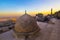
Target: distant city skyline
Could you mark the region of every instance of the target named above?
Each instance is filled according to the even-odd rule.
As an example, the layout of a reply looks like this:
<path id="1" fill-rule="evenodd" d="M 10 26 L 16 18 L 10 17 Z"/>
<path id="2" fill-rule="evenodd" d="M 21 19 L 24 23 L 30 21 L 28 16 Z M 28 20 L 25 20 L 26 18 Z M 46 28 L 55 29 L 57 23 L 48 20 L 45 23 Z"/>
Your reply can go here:
<path id="1" fill-rule="evenodd" d="M 0 16 L 5 16 L 3 15 L 8 16 L 10 15 L 13 16 L 21 14 L 24 14 L 24 12 L 26 9 L 28 13 L 32 15 L 37 14 L 35 13 L 42 12 L 44 14 L 49 14 L 51 9 L 52 8 L 53 8 L 53 12 L 58 11 L 56 10 L 60 10 L 60 6 L 59 3 L 60 5 L 60 0 L 0 0 Z"/>

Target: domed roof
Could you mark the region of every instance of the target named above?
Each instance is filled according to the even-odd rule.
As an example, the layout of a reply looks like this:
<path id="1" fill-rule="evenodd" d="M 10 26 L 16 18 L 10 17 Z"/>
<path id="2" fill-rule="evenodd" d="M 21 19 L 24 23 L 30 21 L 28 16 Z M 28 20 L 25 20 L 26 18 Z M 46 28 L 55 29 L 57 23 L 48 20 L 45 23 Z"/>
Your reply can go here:
<path id="1" fill-rule="evenodd" d="M 22 33 L 28 33 L 38 31 L 40 30 L 38 26 L 37 25 L 36 20 L 31 16 L 27 14 L 25 14 L 20 17 L 19 18 L 16 23 L 14 30 L 17 32 Z"/>

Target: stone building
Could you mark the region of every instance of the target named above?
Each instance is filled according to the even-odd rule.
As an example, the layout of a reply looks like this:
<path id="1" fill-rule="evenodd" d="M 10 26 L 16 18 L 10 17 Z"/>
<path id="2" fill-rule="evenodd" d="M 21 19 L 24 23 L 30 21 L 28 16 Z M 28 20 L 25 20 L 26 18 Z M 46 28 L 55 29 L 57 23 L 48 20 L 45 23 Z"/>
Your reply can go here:
<path id="1" fill-rule="evenodd" d="M 56 24 L 50 24 L 41 22 L 37 22 L 38 26 L 42 29 L 38 32 L 40 32 L 39 35 L 34 36 L 36 35 L 33 36 L 35 37 L 31 37 L 31 36 L 27 39 L 30 40 L 60 40 L 60 20 L 56 20 L 55 23 Z M 21 35 L 21 37 L 17 37 L 17 34 L 16 36 L 13 34 L 16 34 L 15 31 L 11 30 L 10 31 L 0 34 L 0 40 L 26 40 L 24 36 L 23 38 Z M 19 31 L 18 30 L 18 32 L 19 32 Z"/>
<path id="2" fill-rule="evenodd" d="M 37 24 L 35 19 L 31 16 L 27 14 L 26 15 L 26 11 L 25 14 L 18 18 L 17 22 L 16 22 L 14 30 L 15 34 L 19 37 L 20 36 L 30 36 L 31 37 L 40 31 L 40 29 Z"/>
<path id="3" fill-rule="evenodd" d="M 37 24 L 35 18 L 34 18 L 26 13 L 26 12 L 25 10 L 25 14 L 19 17 L 16 22 L 15 26 L 12 31 L 14 31 L 12 33 L 15 38 L 15 40 L 26 40 L 30 39 L 34 37 L 38 37 L 37 36 L 40 32 L 39 33 L 40 29 Z M 9 39 L 12 40 L 14 39 Z"/>

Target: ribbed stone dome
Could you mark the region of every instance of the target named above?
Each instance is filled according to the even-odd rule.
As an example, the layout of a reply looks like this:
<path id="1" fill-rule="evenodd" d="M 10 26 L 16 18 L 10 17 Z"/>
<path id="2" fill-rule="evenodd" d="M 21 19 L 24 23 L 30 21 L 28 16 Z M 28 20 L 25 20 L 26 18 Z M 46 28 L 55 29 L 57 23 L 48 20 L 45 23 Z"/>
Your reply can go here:
<path id="1" fill-rule="evenodd" d="M 33 34 L 38 32 L 39 30 L 40 32 L 40 29 L 37 25 L 36 20 L 31 16 L 27 14 L 25 14 L 20 17 L 18 19 L 16 23 L 15 28 L 14 27 L 15 32 L 22 33 L 29 33 Z"/>

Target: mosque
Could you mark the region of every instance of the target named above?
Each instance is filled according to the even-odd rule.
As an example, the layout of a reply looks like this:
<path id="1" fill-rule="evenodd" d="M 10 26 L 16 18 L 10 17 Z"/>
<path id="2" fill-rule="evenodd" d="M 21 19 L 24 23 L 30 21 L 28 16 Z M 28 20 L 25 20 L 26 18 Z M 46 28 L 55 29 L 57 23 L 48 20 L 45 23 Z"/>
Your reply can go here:
<path id="1" fill-rule="evenodd" d="M 56 24 L 51 24 L 40 22 L 36 22 L 36 20 L 31 16 L 27 14 L 26 10 L 25 9 L 25 14 L 19 17 L 16 22 L 15 27 L 11 30 L 7 32 L 0 34 L 0 40 L 60 40 L 60 26 L 59 28 L 60 24 L 59 23 L 60 21 L 56 20 L 55 23 Z"/>
<path id="2" fill-rule="evenodd" d="M 25 9 L 25 14 L 18 18 L 14 28 L 12 29 L 14 30 L 10 30 L 13 32 L 13 36 L 16 38 L 14 39 L 10 39 L 9 37 L 9 40 L 13 40 L 17 39 L 18 40 L 24 39 L 27 40 L 32 38 L 33 37 L 37 36 L 38 32 L 39 34 L 40 32 L 39 33 L 40 29 L 36 22 L 36 20 L 31 16 L 27 14 L 26 10 Z M 8 40 L 8 38 L 6 39 Z M 12 37 L 12 38 L 13 38 L 14 37 Z"/>

